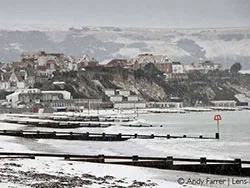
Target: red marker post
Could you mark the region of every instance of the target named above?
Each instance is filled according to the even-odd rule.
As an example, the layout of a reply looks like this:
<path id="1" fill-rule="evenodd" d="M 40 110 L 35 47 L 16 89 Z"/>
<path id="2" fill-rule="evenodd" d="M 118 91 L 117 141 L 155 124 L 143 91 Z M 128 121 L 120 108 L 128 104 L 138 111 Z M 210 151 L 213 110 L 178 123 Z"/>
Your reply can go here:
<path id="1" fill-rule="evenodd" d="M 219 114 L 218 114 L 214 116 L 214 120 L 217 121 L 217 128 L 216 139 L 219 139 L 219 124 L 222 119 L 221 115 Z"/>

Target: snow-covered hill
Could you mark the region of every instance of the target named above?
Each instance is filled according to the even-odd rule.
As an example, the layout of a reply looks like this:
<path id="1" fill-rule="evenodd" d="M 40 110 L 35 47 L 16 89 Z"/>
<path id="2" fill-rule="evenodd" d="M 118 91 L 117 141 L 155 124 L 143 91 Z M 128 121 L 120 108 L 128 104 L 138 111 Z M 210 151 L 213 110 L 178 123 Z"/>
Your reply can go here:
<path id="1" fill-rule="evenodd" d="M 106 61 L 113 58 L 133 58 L 140 53 L 146 53 L 163 54 L 167 55 L 174 60 L 182 61 L 184 63 L 188 63 L 205 60 L 213 60 L 223 65 L 227 69 L 233 62 L 238 61 L 242 63 L 244 69 L 250 68 L 250 28 L 233 28 L 189 29 L 156 29 L 134 28 L 98 27 L 72 27 L 67 30 L 64 26 L 50 28 L 46 27 L 37 26 L 33 28 L 32 27 L 14 28 L 5 28 L 0 31 L 0 61 L 6 62 L 19 59 L 21 52 L 26 51 L 32 51 L 41 50 L 57 52 L 63 52 L 67 54 L 72 54 L 78 58 L 83 54 L 88 54 L 95 57 L 101 61 Z"/>

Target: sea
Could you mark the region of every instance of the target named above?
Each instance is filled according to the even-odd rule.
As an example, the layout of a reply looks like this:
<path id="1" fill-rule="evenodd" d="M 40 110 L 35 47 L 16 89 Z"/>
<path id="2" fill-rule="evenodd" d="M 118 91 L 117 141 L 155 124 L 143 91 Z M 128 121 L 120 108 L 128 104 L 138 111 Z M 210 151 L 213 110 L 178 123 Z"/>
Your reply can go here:
<path id="1" fill-rule="evenodd" d="M 140 114 L 138 118 L 142 121 L 154 125 L 151 127 L 126 127 L 117 125 L 106 128 L 87 128 L 69 129 L 57 130 L 60 131 L 90 132 L 120 133 L 143 134 L 152 135 L 150 134 L 160 135 L 165 135 L 169 134 L 175 136 L 180 136 L 184 135 L 191 136 L 200 136 L 215 137 L 215 133 L 217 132 L 217 123 L 214 119 L 215 115 L 220 114 L 222 118 L 219 124 L 220 139 L 192 139 L 188 138 L 168 139 L 164 138 L 146 139 L 130 139 L 126 141 L 112 142 L 59 140 L 51 140 L 14 138 L 12 141 L 22 145 L 33 151 L 78 154 L 91 154 L 96 155 L 100 154 L 107 155 L 135 155 L 144 156 L 165 157 L 170 156 L 188 158 L 196 158 L 205 157 L 209 159 L 233 159 L 240 158 L 243 160 L 250 160 L 250 111 L 224 111 L 222 112 L 193 112 L 181 114 L 181 113 Z M 48 128 L 36 128 L 24 125 L 24 126 L 18 129 L 29 130 L 52 130 Z"/>

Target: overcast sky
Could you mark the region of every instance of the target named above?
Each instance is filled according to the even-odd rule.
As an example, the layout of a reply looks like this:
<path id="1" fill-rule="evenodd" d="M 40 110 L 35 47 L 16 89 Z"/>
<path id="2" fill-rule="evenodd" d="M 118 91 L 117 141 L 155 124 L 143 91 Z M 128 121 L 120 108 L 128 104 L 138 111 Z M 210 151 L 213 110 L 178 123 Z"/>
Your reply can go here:
<path id="1" fill-rule="evenodd" d="M 69 25 L 104 26 L 131 27 L 156 27 L 167 28 L 171 27 L 178 28 L 209 27 L 250 27 L 250 0 L 0 0 L 0 24 L 5 25 L 22 24 L 26 25 L 35 24 L 48 24 Z"/>

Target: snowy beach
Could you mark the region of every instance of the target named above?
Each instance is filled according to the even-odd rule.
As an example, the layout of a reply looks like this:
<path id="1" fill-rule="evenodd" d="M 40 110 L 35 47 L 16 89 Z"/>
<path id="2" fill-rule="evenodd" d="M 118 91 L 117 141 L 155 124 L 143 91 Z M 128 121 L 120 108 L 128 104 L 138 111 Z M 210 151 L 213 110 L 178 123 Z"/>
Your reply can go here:
<path id="1" fill-rule="evenodd" d="M 160 139 L 146 140 L 132 139 L 122 142 L 104 142 L 82 141 L 34 139 L 29 139 L 5 136 L 0 136 L 1 141 L 0 144 L 1 152 L 7 151 L 18 152 L 27 152 L 31 151 L 47 153 L 88 154 L 96 155 L 100 154 L 107 155 L 132 155 L 162 157 L 170 156 L 179 157 L 191 157 L 196 158 L 205 157 L 215 159 L 232 159 L 239 158 L 249 160 L 250 156 L 249 148 L 250 144 L 248 124 L 249 120 L 249 111 L 239 111 L 235 112 L 220 112 L 223 119 L 220 126 L 221 140 L 215 140 L 175 139 Z M 222 176 L 185 172 L 153 169 L 138 167 L 131 167 L 119 165 L 97 164 L 85 162 L 70 162 L 57 159 L 43 158 L 37 158 L 35 159 L 14 159 L 10 160 L 6 159 L 1 159 L 2 168 L 6 167 L 5 163 L 14 163 L 18 165 L 7 165 L 9 171 L 0 170 L 4 174 L 14 174 L 21 170 L 24 172 L 30 171 L 35 174 L 46 174 L 53 175 L 48 182 L 58 182 L 63 180 L 57 178 L 62 172 L 62 176 L 79 177 L 83 180 L 87 180 L 81 174 L 89 174 L 92 183 L 90 185 L 82 184 L 74 187 L 127 187 L 131 186 L 138 187 L 184 187 L 176 182 L 180 178 L 189 179 L 187 178 L 206 179 L 207 176 L 216 179 L 228 177 Z M 117 125 L 106 128 L 87 128 L 67 129 L 67 131 L 85 132 L 128 133 L 153 134 L 164 135 L 169 134 L 180 135 L 184 134 L 191 135 L 201 135 L 214 136 L 217 129 L 213 116 L 218 112 L 192 112 L 194 113 L 176 114 L 140 114 L 138 118 L 154 125 L 162 125 L 162 127 L 126 127 Z M 36 182 L 30 180 L 23 183 L 9 179 L 5 176 L 4 181 L 0 182 L 1 187 L 29 187 Z M 32 126 L 6 123 L 1 123 L 1 129 L 43 130 L 54 130 L 50 128 L 40 128 Z M 108 183 L 100 185 L 94 178 L 102 178 L 106 176 L 112 176 L 113 180 L 106 180 Z M 203 184 L 202 187 L 221 187 L 221 185 L 213 185 Z M 230 185 L 227 187 L 248 187 L 242 184 L 240 185 Z M 23 178 L 29 179 L 26 173 L 22 173 Z M 44 182 L 43 178 L 38 178 L 38 182 Z M 195 185 L 189 184 L 188 187 L 195 187 Z M 146 183 L 138 185 L 138 181 Z M 121 182 L 120 184 L 115 181 Z"/>

